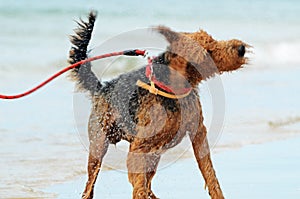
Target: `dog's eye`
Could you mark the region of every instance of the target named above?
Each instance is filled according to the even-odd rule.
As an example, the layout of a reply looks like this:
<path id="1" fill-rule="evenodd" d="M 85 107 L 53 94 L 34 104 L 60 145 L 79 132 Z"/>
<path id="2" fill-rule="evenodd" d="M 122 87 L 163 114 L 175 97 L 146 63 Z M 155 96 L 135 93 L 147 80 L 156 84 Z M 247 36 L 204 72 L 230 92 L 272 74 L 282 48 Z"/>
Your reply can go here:
<path id="1" fill-rule="evenodd" d="M 243 57 L 245 54 L 245 46 L 244 45 L 240 45 L 238 48 L 238 55 L 239 57 Z"/>

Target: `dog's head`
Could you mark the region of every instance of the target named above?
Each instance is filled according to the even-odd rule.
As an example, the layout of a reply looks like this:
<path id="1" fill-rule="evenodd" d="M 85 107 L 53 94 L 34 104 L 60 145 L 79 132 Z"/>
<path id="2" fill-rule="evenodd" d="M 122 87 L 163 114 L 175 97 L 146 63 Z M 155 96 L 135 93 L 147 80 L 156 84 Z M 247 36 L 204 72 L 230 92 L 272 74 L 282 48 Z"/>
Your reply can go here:
<path id="1" fill-rule="evenodd" d="M 219 74 L 225 71 L 232 71 L 240 68 L 248 62 L 245 54 L 250 46 L 242 41 L 236 39 L 225 41 L 218 41 L 214 39 L 206 32 L 201 30 L 194 33 L 187 33 L 175 32 L 168 28 L 163 26 L 153 28 L 163 35 L 170 44 L 167 50 L 167 58 L 170 62 L 170 67 L 176 70 L 189 79 L 190 83 L 197 84 L 202 80 L 204 80 L 216 74 Z"/>
<path id="2" fill-rule="evenodd" d="M 250 46 L 247 44 L 239 40 L 235 39 L 230 40 L 226 41 L 218 41 L 212 38 L 213 37 L 206 32 L 202 30 L 199 31 L 194 33 L 182 33 L 186 36 L 187 36 L 192 39 L 204 48 L 209 54 L 211 56 L 220 72 L 229 71 L 235 70 L 240 68 L 243 65 L 247 63 L 247 59 L 245 56 L 246 51 Z"/>

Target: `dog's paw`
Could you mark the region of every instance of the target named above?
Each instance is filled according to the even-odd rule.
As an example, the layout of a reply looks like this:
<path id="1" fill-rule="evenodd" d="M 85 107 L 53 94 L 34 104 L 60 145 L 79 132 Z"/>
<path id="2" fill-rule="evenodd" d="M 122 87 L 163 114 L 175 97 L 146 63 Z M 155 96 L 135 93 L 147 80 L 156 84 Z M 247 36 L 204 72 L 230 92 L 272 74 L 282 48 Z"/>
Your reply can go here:
<path id="1" fill-rule="evenodd" d="M 139 189 L 137 190 L 135 190 L 133 194 L 133 199 L 160 199 L 158 198 L 157 198 L 151 190 Z"/>
<path id="2" fill-rule="evenodd" d="M 152 191 L 153 190 L 148 190 L 148 199 L 160 199 L 156 197 Z"/>

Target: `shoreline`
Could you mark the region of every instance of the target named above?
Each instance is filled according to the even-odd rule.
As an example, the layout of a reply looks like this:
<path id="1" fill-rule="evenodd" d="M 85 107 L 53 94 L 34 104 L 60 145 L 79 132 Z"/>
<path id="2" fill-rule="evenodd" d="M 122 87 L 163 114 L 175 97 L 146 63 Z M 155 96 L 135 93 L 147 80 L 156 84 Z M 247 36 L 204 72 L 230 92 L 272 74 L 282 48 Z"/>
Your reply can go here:
<path id="1" fill-rule="evenodd" d="M 215 169 L 223 190 L 226 197 L 231 198 L 270 198 L 274 199 L 278 198 L 296 198 L 300 197 L 300 173 L 296 171 L 300 166 L 300 155 L 297 151 L 300 144 L 300 135 L 281 140 L 246 146 L 236 149 L 228 150 L 218 153 L 213 153 L 212 157 Z M 196 162 L 193 158 L 188 158 L 179 160 L 167 167 L 158 171 L 153 181 L 153 190 L 160 198 L 193 198 L 197 197 L 206 198 L 210 198 L 207 192 L 204 188 L 204 181 L 198 169 Z M 132 189 L 130 183 L 128 182 L 126 173 L 114 170 L 109 170 L 100 172 L 100 176 L 95 186 L 95 198 L 99 197 L 113 199 L 130 198 Z M 75 180 L 61 184 L 54 185 L 44 190 L 46 192 L 56 193 L 58 199 L 79 198 L 86 182 L 86 174 Z"/>
<path id="2" fill-rule="evenodd" d="M 9 102 L 1 101 L 2 107 L 0 117 L 2 123 L 1 132 L 2 149 L 1 180 L 1 196 L 18 198 L 23 197 L 30 198 L 57 198 L 53 194 L 48 192 L 48 188 L 70 182 L 72 187 L 76 186 L 71 184 L 80 176 L 85 178 L 87 154 L 82 145 L 80 138 L 87 138 L 86 126 L 90 104 L 85 95 L 79 93 L 80 97 L 76 98 L 78 93 L 73 93 L 74 84 L 67 80 L 64 76 L 28 98 Z M 260 143 L 264 146 L 274 140 L 290 139 L 299 135 L 299 108 L 297 86 L 299 81 L 297 76 L 299 69 L 295 69 L 287 71 L 280 69 L 264 72 L 257 70 L 245 70 L 233 75 L 223 75 L 222 80 L 226 97 L 226 112 L 225 125 L 217 146 L 213 149 L 216 157 L 229 153 L 235 149 L 242 150 L 250 145 Z M 0 84 L 8 93 L 25 89 L 38 81 L 41 77 L 34 74 L 30 76 L 8 78 Z M 200 90 L 202 98 L 206 123 L 209 124 L 210 104 L 209 93 L 204 93 Z M 121 186 L 128 184 L 125 196 L 131 194 L 131 189 L 126 176 L 121 175 L 122 180 Z M 77 187 L 78 198 L 84 186 L 85 179 L 81 179 Z M 75 112 L 80 110 L 74 110 L 75 98 L 84 112 Z M 189 154 L 181 162 L 188 162 L 193 160 Z M 195 184 L 200 185 L 200 173 Z M 74 113 L 81 117 L 74 121 Z M 107 186 L 114 186 L 115 182 L 111 181 Z M 274 83 L 274 76 L 281 78 Z M 166 189 L 158 190 L 158 196 Z M 57 194 L 66 193 L 64 189 Z M 181 160 L 172 165 L 179 164 Z M 87 101 L 81 101 L 82 97 Z M 75 130 L 76 126 L 79 133 Z M 190 165 L 194 163 L 185 164 Z"/>

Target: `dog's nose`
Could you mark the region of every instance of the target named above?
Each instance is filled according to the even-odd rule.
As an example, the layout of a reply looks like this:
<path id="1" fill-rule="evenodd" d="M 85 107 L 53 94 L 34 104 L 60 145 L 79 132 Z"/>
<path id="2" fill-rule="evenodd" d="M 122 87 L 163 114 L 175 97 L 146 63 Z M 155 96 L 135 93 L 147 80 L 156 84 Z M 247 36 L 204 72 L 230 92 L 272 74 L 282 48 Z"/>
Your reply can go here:
<path id="1" fill-rule="evenodd" d="M 245 46 L 244 45 L 240 45 L 238 48 L 238 55 L 239 57 L 243 57 L 245 54 Z"/>

